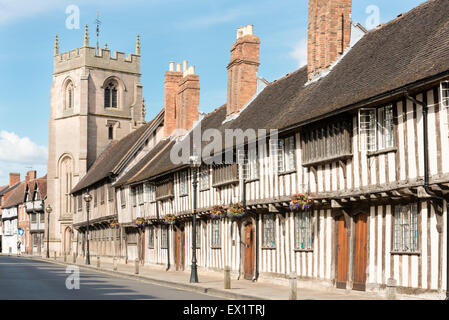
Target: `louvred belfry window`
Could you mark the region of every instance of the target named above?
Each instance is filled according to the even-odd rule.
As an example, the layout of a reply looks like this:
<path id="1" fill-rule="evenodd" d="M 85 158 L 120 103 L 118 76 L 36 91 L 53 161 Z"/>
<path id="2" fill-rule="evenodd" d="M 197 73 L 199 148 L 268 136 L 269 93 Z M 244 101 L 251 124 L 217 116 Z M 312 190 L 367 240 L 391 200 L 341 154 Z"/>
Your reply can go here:
<path id="1" fill-rule="evenodd" d="M 114 80 L 108 83 L 109 84 L 105 87 L 104 96 L 104 107 L 107 108 L 117 108 L 118 106 L 117 101 L 118 103 L 118 93 L 117 84 Z"/>

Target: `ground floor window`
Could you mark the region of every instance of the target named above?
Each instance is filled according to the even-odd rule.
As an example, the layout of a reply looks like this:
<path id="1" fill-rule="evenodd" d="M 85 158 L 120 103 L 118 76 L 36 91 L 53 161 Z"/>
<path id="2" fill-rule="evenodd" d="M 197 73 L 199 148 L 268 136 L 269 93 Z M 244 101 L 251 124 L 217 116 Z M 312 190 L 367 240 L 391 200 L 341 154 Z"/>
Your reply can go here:
<path id="1" fill-rule="evenodd" d="M 394 215 L 394 224 L 393 237 L 394 241 L 393 246 L 393 251 L 398 252 L 418 252 L 418 203 L 412 203 L 414 204 L 400 205 L 395 206 Z"/>
<path id="2" fill-rule="evenodd" d="M 311 210 L 307 210 L 295 213 L 295 248 L 299 250 L 312 250 L 312 225 Z"/>
<path id="3" fill-rule="evenodd" d="M 216 220 L 212 220 L 212 241 L 211 246 L 216 248 L 220 247 L 220 220 L 218 219 L 214 219 Z"/>
<path id="4" fill-rule="evenodd" d="M 275 226 L 274 228 L 275 222 L 275 218 L 274 214 L 270 213 L 266 213 L 268 214 L 263 214 L 262 218 L 263 220 L 263 247 L 268 248 L 274 248 L 275 246 Z"/>
<path id="5" fill-rule="evenodd" d="M 168 226 L 162 226 L 161 231 L 161 248 L 166 249 L 168 248 Z"/>
<path id="6" fill-rule="evenodd" d="M 149 226 L 149 234 L 148 232 L 149 236 L 148 247 L 151 249 L 155 248 L 154 247 L 154 226 Z"/>

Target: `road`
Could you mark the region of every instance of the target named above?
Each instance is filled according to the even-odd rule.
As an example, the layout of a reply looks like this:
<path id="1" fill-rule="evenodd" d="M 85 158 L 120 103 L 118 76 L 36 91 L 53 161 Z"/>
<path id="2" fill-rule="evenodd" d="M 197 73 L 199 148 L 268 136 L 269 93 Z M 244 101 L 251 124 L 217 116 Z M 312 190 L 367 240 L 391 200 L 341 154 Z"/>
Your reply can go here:
<path id="1" fill-rule="evenodd" d="M 159 299 L 166 300 L 212 300 L 217 298 L 210 296 L 147 283 L 136 280 L 118 277 L 80 268 L 79 273 L 79 289 L 69 290 L 66 286 L 66 279 L 71 276 L 68 282 L 72 286 L 77 283 L 73 281 L 74 272 L 66 273 L 66 266 L 19 257 L 0 255 L 0 300 L 40 300 L 44 299 L 57 300 L 114 300 L 118 299 L 123 300 Z"/>

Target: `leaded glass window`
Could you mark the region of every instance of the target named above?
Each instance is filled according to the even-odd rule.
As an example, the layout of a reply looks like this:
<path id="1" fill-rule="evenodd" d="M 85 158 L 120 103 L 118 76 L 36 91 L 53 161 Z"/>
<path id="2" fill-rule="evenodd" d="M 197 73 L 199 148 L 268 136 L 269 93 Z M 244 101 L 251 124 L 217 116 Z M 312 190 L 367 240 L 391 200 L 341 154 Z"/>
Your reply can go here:
<path id="1" fill-rule="evenodd" d="M 275 218 L 274 214 L 270 213 L 266 213 L 268 214 L 263 214 L 263 247 L 270 248 L 274 248 L 275 246 Z"/>
<path id="2" fill-rule="evenodd" d="M 418 207 L 416 203 L 406 205 L 399 205 L 395 206 L 394 215 L 394 233 L 393 237 L 394 241 L 393 246 L 393 251 L 400 252 L 418 252 Z"/>
<path id="3" fill-rule="evenodd" d="M 295 215 L 295 248 L 299 250 L 312 250 L 312 217 L 311 210 L 307 210 L 305 211 L 297 212 Z"/>

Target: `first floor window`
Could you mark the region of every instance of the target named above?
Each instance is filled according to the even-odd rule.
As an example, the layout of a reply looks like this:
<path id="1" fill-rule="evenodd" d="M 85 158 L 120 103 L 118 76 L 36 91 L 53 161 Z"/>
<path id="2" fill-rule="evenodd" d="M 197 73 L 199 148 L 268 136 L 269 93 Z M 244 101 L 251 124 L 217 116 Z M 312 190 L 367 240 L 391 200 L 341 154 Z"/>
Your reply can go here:
<path id="1" fill-rule="evenodd" d="M 220 247 L 220 220 L 216 219 L 217 220 L 212 220 L 212 241 L 211 246 L 214 247 Z"/>
<path id="2" fill-rule="evenodd" d="M 441 82 L 440 86 L 441 102 L 442 106 L 447 107 L 449 107 L 449 81 L 445 81 Z"/>
<path id="3" fill-rule="evenodd" d="M 295 248 L 299 250 L 312 250 L 312 227 L 311 210 L 303 211 L 295 214 Z"/>
<path id="4" fill-rule="evenodd" d="M 394 145 L 394 122 L 393 105 L 388 105 L 380 108 L 361 109 L 359 112 L 359 130 L 360 150 L 365 151 L 375 151 L 393 147 Z"/>
<path id="5" fill-rule="evenodd" d="M 124 188 L 123 188 L 124 187 L 120 188 L 120 194 L 121 206 L 124 207 L 126 206 L 125 190 Z"/>
<path id="6" fill-rule="evenodd" d="M 395 206 L 394 215 L 394 236 L 393 251 L 400 252 L 418 252 L 418 206 L 416 202 L 412 204 L 404 205 L 399 205 Z"/>
<path id="7" fill-rule="evenodd" d="M 154 226 L 150 226 L 149 229 L 149 236 L 148 247 L 152 249 L 153 247 L 154 249 Z"/>
<path id="8" fill-rule="evenodd" d="M 83 201 L 82 203 L 83 198 L 82 200 L 82 195 L 78 195 L 77 197 L 78 203 L 78 211 L 82 211 L 82 207 Z"/>
<path id="9" fill-rule="evenodd" d="M 147 202 L 151 202 L 155 201 L 155 188 L 154 184 L 149 183 L 145 183 L 144 186 L 144 201 Z"/>
<path id="10" fill-rule="evenodd" d="M 168 226 L 162 226 L 161 233 L 161 248 L 167 249 L 168 247 Z"/>
<path id="11" fill-rule="evenodd" d="M 278 139 L 277 160 L 277 169 L 279 173 L 291 171 L 295 169 L 295 139 L 294 135 L 284 139 Z"/>
<path id="12" fill-rule="evenodd" d="M 263 247 L 270 248 L 274 248 L 275 246 L 275 231 L 274 227 L 275 223 L 275 218 L 274 214 L 270 213 L 266 214 L 263 214 Z"/>
<path id="13" fill-rule="evenodd" d="M 259 169 L 258 156 L 256 147 L 253 147 L 248 149 L 248 178 L 251 179 L 258 179 L 259 177 Z"/>
<path id="14" fill-rule="evenodd" d="M 187 171 L 181 171 L 179 177 L 180 177 L 179 184 L 179 191 L 180 195 L 183 195 L 187 193 Z"/>
<path id="15" fill-rule="evenodd" d="M 103 204 L 104 204 L 105 200 L 105 187 L 103 184 L 100 188 L 100 203 Z"/>
<path id="16" fill-rule="evenodd" d="M 201 169 L 199 175 L 199 180 L 200 190 L 204 190 L 209 188 L 209 167 L 208 167 Z"/>
<path id="17" fill-rule="evenodd" d="M 138 202 L 139 205 L 144 204 L 143 185 L 141 184 L 136 187 L 137 192 Z"/>

